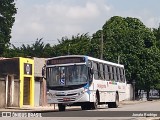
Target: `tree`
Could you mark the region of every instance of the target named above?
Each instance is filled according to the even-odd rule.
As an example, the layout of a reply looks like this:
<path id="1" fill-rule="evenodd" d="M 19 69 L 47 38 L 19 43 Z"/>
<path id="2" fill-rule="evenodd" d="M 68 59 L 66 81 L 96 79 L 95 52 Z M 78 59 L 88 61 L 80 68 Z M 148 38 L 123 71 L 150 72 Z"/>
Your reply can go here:
<path id="1" fill-rule="evenodd" d="M 55 56 L 66 55 L 70 54 L 74 54 L 89 55 L 90 53 L 91 39 L 89 35 L 88 34 L 88 33 L 84 34 L 79 35 L 81 34 L 79 34 L 75 36 L 71 36 L 73 37 L 70 39 L 66 37 L 63 37 L 60 41 L 59 39 L 59 44 L 58 44 L 53 47 L 55 54 Z"/>
<path id="2" fill-rule="evenodd" d="M 34 41 L 36 42 L 31 45 L 24 45 L 23 43 L 21 48 L 20 46 L 20 51 L 22 51 L 24 55 L 24 57 L 30 56 L 31 57 L 44 57 L 44 50 L 45 46 L 43 41 L 41 40 L 44 38 L 38 39 L 38 37 L 36 41 Z"/>
<path id="3" fill-rule="evenodd" d="M 156 38 L 156 45 L 160 50 L 160 23 L 159 26 L 156 30 L 156 28 L 153 28 L 153 32 Z"/>
<path id="4" fill-rule="evenodd" d="M 13 45 L 12 44 L 12 48 L 6 50 L 3 55 L 6 57 L 51 57 L 53 53 L 53 51 L 52 53 L 53 49 L 50 45 L 49 43 L 45 45 L 43 41 L 42 42 L 42 37 L 41 39 L 37 39 L 32 45 L 24 45 L 23 43 L 21 47 L 16 47 Z"/>
<path id="5" fill-rule="evenodd" d="M 0 0 L 0 56 L 2 56 L 2 54 L 7 47 L 9 46 L 11 35 L 11 29 L 15 20 L 14 14 L 15 15 L 17 13 L 17 9 L 16 11 L 14 0 Z"/>
<path id="6" fill-rule="evenodd" d="M 156 30 L 156 28 L 153 28 L 153 32 L 156 38 L 156 46 L 159 50 L 160 51 L 160 23 L 159 26 Z M 159 80 L 155 86 L 155 89 L 159 90 L 159 98 L 160 96 L 160 79 L 157 80 Z M 160 66 L 160 65 L 156 65 L 159 66 Z M 160 56 L 160 55 L 159 54 L 159 56 Z M 159 53 L 160 53 L 160 52 L 159 52 Z"/>
<path id="7" fill-rule="evenodd" d="M 49 43 L 45 45 L 43 51 L 44 49 L 43 54 L 42 58 L 43 57 L 46 58 L 50 58 L 55 56 L 54 48 L 53 48 Z"/>
<path id="8" fill-rule="evenodd" d="M 117 59 L 119 55 L 120 59 L 120 63 L 125 65 L 126 72 L 126 76 L 129 83 L 132 83 L 133 80 L 137 81 L 136 82 L 136 87 L 137 89 L 141 89 L 150 90 L 151 86 L 155 86 L 157 80 L 160 78 L 159 73 L 160 69 L 156 66 L 159 64 L 159 52 L 156 47 L 156 40 L 154 35 L 152 31 L 143 24 L 139 19 L 135 18 L 131 18 L 129 17 L 125 18 L 117 16 L 115 16 L 111 18 L 103 25 L 102 30 L 98 30 L 94 35 L 93 33 L 93 38 L 91 41 L 94 49 L 94 53 L 95 57 L 99 57 L 100 55 L 100 42 L 99 40 L 102 32 L 103 32 L 104 50 L 103 58 L 109 61 L 116 62 L 116 64 L 118 60 Z"/>

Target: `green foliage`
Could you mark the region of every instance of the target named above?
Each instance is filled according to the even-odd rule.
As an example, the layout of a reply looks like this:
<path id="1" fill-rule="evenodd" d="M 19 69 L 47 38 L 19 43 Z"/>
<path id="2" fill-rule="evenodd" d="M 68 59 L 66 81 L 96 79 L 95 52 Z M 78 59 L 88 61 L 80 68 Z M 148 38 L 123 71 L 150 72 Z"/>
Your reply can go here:
<path id="1" fill-rule="evenodd" d="M 11 32 L 11 29 L 15 20 L 14 14 L 15 15 L 17 11 L 17 9 L 16 11 L 14 0 L 0 0 L 0 56 L 2 56 L 2 52 L 3 53 L 5 49 L 7 49 L 8 46 L 10 41 L 11 35 L 10 36 Z"/>
<path id="2" fill-rule="evenodd" d="M 12 48 L 8 49 L 4 52 L 4 56 L 7 57 L 45 57 L 43 58 L 48 57 L 52 57 L 54 55 L 52 51 L 53 51 L 53 48 L 49 45 L 51 44 L 46 44 L 45 46 L 44 42 L 41 41 L 44 39 L 40 38 L 42 39 L 37 39 L 34 44 L 30 45 L 24 45 L 23 43 L 21 47 L 17 47 L 17 49 L 13 44 Z"/>
<path id="3" fill-rule="evenodd" d="M 10 57 L 20 56 L 25 57 L 29 56 L 34 57 L 45 57 L 45 58 L 65 55 L 72 54 L 84 55 L 88 55 L 93 57 L 100 58 L 101 49 L 101 37 L 103 33 L 103 58 L 106 60 L 118 63 L 118 57 L 121 58 L 119 62 L 125 66 L 126 74 L 127 79 L 129 83 L 132 83 L 134 79 L 136 82 L 136 89 L 143 89 L 147 91 L 151 88 L 156 88 L 160 89 L 159 85 L 160 83 L 160 27 L 157 29 L 153 29 L 153 31 L 145 26 L 139 19 L 129 17 L 125 18 L 117 16 L 111 18 L 103 25 L 102 30 L 98 30 L 97 32 L 93 34 L 92 38 L 87 34 L 89 33 L 73 36 L 71 38 L 63 37 L 62 38 L 57 45 L 51 46 L 48 44 L 45 45 L 42 41 L 42 39 L 37 39 L 35 43 L 31 45 L 23 45 L 17 49 L 14 45 L 11 49 L 6 49 L 5 56 Z"/>
<path id="4" fill-rule="evenodd" d="M 91 42 L 90 44 L 90 39 L 91 39 L 87 33 L 85 34 L 79 35 L 79 34 L 76 36 L 72 36 L 72 38 L 70 39 L 66 37 L 65 38 L 63 37 L 60 41 L 59 39 L 59 44 L 54 46 L 53 49 L 54 47 L 55 52 L 55 56 L 67 55 L 70 54 L 70 55 L 73 54 L 89 55 L 91 51 L 90 50 Z"/>
<path id="5" fill-rule="evenodd" d="M 156 28 L 153 29 L 153 32 L 156 38 L 156 45 L 160 50 L 160 24 L 159 26 L 156 30 Z"/>
<path id="6" fill-rule="evenodd" d="M 127 79 L 131 84 L 134 79 L 136 80 L 136 87 L 139 88 L 144 89 L 148 89 L 155 85 L 160 78 L 159 73 L 160 70 L 158 66 L 160 60 L 159 53 L 159 52 L 156 47 L 156 40 L 154 35 L 152 31 L 143 24 L 139 19 L 135 18 L 129 18 L 131 17 L 124 18 L 117 16 L 110 18 L 103 26 L 103 30 L 102 28 L 103 33 L 104 45 L 104 59 L 109 61 L 116 62 L 117 62 L 118 56 L 120 57 L 120 63 L 125 65 Z M 100 30 L 98 30 L 93 36 L 92 42 L 94 47 L 95 57 L 99 57 L 100 51 L 100 46 L 99 42 L 100 36 Z"/>

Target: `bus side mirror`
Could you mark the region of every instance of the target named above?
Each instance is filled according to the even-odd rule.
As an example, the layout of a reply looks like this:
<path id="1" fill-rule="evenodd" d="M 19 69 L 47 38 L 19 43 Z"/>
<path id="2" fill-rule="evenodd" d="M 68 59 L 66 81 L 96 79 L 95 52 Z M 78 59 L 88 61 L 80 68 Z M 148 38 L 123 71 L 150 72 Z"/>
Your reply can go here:
<path id="1" fill-rule="evenodd" d="M 93 68 L 90 68 L 90 72 L 93 76 L 94 72 Z"/>

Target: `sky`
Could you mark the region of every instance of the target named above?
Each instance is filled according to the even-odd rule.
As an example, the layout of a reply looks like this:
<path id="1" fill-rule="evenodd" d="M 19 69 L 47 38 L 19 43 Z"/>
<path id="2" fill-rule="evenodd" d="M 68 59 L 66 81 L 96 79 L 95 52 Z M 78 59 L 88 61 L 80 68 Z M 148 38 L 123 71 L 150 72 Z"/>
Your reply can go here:
<path id="1" fill-rule="evenodd" d="M 27 45 L 28 44 L 30 45 L 35 43 L 36 40 L 43 38 L 43 43 L 50 43 L 51 45 L 58 44 L 58 38 L 60 41 L 62 37 L 66 37 L 70 38 L 73 35 L 83 34 L 87 33 L 91 35 L 97 31 L 100 30 L 107 20 L 114 16 L 129 17 L 137 18 L 141 20 L 147 27 L 152 28 L 158 28 L 160 21 L 160 0 L 16 0 L 15 3 L 16 3 L 17 13 L 15 16 L 15 22 L 13 26 L 11 35 L 12 37 L 10 42 L 19 48 L 23 44 Z"/>

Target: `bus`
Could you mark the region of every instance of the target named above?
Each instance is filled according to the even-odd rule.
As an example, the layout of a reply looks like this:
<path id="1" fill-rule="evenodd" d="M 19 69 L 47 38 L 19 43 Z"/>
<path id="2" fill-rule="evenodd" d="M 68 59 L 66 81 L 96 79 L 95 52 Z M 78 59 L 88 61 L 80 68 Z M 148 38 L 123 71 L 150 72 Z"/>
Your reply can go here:
<path id="1" fill-rule="evenodd" d="M 119 64 L 99 59 L 88 56 L 82 55 L 69 55 L 65 56 L 62 56 L 50 58 L 46 60 L 45 70 L 45 74 L 47 85 L 47 102 L 50 104 L 58 104 L 58 107 L 59 111 L 65 111 L 67 105 L 68 106 L 81 106 L 81 109 L 84 110 L 97 109 L 97 106 L 103 104 L 108 104 L 108 108 L 116 108 L 119 106 L 119 102 L 123 100 L 125 100 L 126 86 L 126 81 L 125 74 L 124 65 Z"/>

